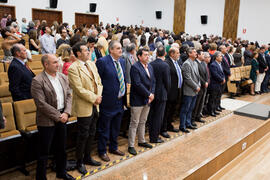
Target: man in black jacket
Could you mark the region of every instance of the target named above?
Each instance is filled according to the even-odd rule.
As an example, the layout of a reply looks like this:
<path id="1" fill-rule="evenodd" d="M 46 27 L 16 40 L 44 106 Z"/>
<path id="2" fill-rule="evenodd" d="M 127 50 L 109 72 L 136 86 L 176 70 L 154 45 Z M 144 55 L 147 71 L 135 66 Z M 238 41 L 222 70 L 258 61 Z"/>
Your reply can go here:
<path id="1" fill-rule="evenodd" d="M 259 74 L 257 76 L 258 85 L 256 81 L 256 83 L 255 87 L 257 87 L 255 90 L 256 92 L 258 91 L 258 86 L 260 86 L 260 93 L 265 93 L 266 91 L 265 82 L 263 82 L 265 77 L 265 75 L 268 69 L 268 65 L 265 57 L 265 46 L 261 46 L 260 49 L 258 59 L 257 58 L 259 65 Z"/>

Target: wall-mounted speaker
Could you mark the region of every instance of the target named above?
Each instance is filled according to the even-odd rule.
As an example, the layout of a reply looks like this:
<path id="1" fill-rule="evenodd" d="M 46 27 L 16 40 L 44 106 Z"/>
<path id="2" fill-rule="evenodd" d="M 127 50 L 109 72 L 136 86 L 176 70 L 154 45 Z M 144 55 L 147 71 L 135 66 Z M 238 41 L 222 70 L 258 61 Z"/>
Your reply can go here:
<path id="1" fill-rule="evenodd" d="M 90 3 L 90 12 L 95 12 L 96 10 L 96 8 L 97 4 L 95 3 Z"/>
<path id="2" fill-rule="evenodd" d="M 50 8 L 57 8 L 57 6 L 58 0 L 50 0 Z"/>
<path id="3" fill-rule="evenodd" d="M 7 3 L 9 1 L 7 0 L 0 0 L 0 3 Z"/>
<path id="4" fill-rule="evenodd" d="M 201 24 L 207 24 L 208 18 L 208 16 L 206 15 L 201 15 Z"/>
<path id="5" fill-rule="evenodd" d="M 161 19 L 162 17 L 162 11 L 156 11 L 156 19 Z"/>

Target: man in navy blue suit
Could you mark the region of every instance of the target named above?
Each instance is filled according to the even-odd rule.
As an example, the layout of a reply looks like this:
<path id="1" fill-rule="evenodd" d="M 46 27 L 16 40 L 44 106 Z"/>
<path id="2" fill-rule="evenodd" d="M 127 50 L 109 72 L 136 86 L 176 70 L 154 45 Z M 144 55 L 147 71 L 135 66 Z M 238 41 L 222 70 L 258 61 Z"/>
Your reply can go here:
<path id="1" fill-rule="evenodd" d="M 216 110 L 219 105 L 220 99 L 221 101 L 222 91 L 222 85 L 226 82 L 224 73 L 223 68 L 221 63 L 222 61 L 222 53 L 218 51 L 216 51 L 213 57 L 216 60 L 212 62 L 209 68 L 210 72 L 210 84 L 208 89 L 209 93 L 209 98 L 207 106 L 208 111 L 209 115 L 214 116 L 214 117 L 217 115 Z"/>
<path id="2" fill-rule="evenodd" d="M 150 142 L 153 143 L 160 143 L 164 142 L 159 136 L 164 115 L 167 98 L 167 94 L 169 91 L 171 84 L 170 69 L 169 65 L 165 62 L 165 49 L 163 45 L 157 47 L 157 59 L 149 64 L 153 67 L 155 79 L 156 79 L 155 94 L 154 93 L 155 98 L 151 105 L 149 116 L 149 130 Z"/>
<path id="3" fill-rule="evenodd" d="M 11 93 L 13 101 L 18 101 L 32 98 L 31 93 L 31 87 L 32 79 L 35 75 L 34 74 L 25 63 L 24 61 L 27 57 L 26 48 L 21 44 L 14 44 L 12 48 L 11 47 L 11 52 L 14 58 L 11 63 L 8 70 L 9 86 L 9 90 Z"/>
<path id="4" fill-rule="evenodd" d="M 149 49 L 143 48 L 138 50 L 137 55 L 139 60 L 132 66 L 130 71 L 131 83 L 130 101 L 131 109 L 131 119 L 129 129 L 129 143 L 128 152 L 131 154 L 136 155 L 137 153 L 134 147 L 136 135 L 138 131 L 138 145 L 142 147 L 152 148 L 152 145 L 146 143 L 144 138 L 145 132 L 145 125 L 150 108 L 150 103 L 154 100 L 155 84 L 155 80 L 154 73 L 152 67 L 148 64 L 149 58 Z"/>
<path id="5" fill-rule="evenodd" d="M 99 156 L 103 161 L 107 162 L 111 160 L 107 154 L 106 146 L 108 141 L 110 142 L 109 147 L 109 152 L 118 155 L 122 156 L 125 154 L 118 149 L 117 138 L 119 134 L 122 117 L 124 110 L 123 98 L 125 94 L 126 88 L 124 77 L 125 72 L 125 68 L 124 59 L 121 58 L 122 54 L 122 49 L 121 44 L 117 41 L 112 40 L 109 45 L 109 53 L 111 54 L 101 58 L 96 62 L 96 64 L 103 86 L 102 101 L 100 105 L 100 109 L 98 129 L 99 136 L 98 145 L 98 150 Z"/>

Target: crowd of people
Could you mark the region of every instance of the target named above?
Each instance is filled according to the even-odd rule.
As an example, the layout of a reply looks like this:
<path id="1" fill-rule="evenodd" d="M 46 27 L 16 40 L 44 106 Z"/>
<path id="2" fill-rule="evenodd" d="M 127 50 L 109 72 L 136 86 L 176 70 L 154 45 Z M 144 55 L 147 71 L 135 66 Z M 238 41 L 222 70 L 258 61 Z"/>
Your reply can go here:
<path id="1" fill-rule="evenodd" d="M 73 25 L 71 29 L 67 23 L 59 24 L 54 22 L 52 28 L 48 26 L 46 21 L 30 21 L 28 27 L 21 25 L 21 34 L 29 34 L 29 49 L 32 54 L 43 54 L 41 61 L 44 68 L 43 72 L 36 76 L 26 64 L 27 50 L 17 35 L 19 24 L 14 31 L 13 21 L 10 26 L 3 26 L 1 19 L 3 41 L 2 45 L 5 55 L 4 61 L 11 61 L 8 71 L 9 87 L 13 100 L 16 101 L 33 98 L 37 107 L 37 124 L 39 136 L 39 152 L 36 179 L 46 179 L 46 168 L 49 151 L 55 137 L 57 141 L 56 166 L 57 178 L 75 179 L 65 172 L 66 160 L 65 146 L 66 138 L 66 123 L 69 116 L 76 116 L 78 128 L 76 151 L 77 165 L 78 171 L 83 174 L 87 173 L 85 165 L 100 166 L 101 162 L 94 160 L 91 156 L 96 130 L 98 134 L 98 153 L 101 160 L 108 162 L 110 158 L 107 151 L 122 157 L 125 153 L 119 150 L 117 138 L 121 131 L 128 134 L 128 152 L 133 155 L 137 154 L 135 147 L 135 138 L 138 133 L 138 146 L 152 148 L 151 143 L 164 143 L 162 138 L 171 138 L 167 131 L 189 133 L 191 129 L 197 129 L 197 122 L 204 123 L 201 117 L 219 115 L 224 109 L 221 105 L 221 97 L 231 76 L 231 68 L 251 65 L 250 77 L 253 83 L 250 88 L 250 94 L 254 95 L 269 92 L 270 58 L 268 46 L 239 39 L 233 40 L 211 35 L 197 35 L 193 37 L 185 33 L 175 34 L 166 30 L 137 26 L 123 26 L 111 24 L 104 25 L 101 23 L 97 25 L 77 27 Z M 174 114 L 181 118 L 179 127 L 173 127 Z M 145 133 L 148 128 L 150 143 L 145 141 Z"/>

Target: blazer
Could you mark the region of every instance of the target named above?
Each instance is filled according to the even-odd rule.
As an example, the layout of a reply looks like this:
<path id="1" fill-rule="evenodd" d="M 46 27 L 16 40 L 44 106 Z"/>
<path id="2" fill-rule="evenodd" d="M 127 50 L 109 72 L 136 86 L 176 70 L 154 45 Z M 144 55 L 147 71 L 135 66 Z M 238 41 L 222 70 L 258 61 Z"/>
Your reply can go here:
<path id="1" fill-rule="evenodd" d="M 34 76 L 35 76 L 33 72 L 27 69 L 18 59 L 14 58 L 11 63 L 8 69 L 9 86 L 9 90 L 11 93 L 13 101 L 17 101 L 21 100 L 30 99 L 32 98 L 31 93 L 31 83 Z"/>
<path id="2" fill-rule="evenodd" d="M 197 90 L 200 86 L 200 75 L 198 70 L 198 66 L 196 62 L 194 62 L 190 59 L 188 59 L 183 63 L 182 68 L 182 72 L 184 81 L 183 88 L 183 94 L 187 96 L 193 96 L 197 95 L 196 89 Z"/>
<path id="3" fill-rule="evenodd" d="M 168 64 L 161 59 L 157 58 L 157 59 L 151 62 L 150 64 L 153 68 L 154 74 L 156 80 L 155 91 L 155 100 L 160 101 L 166 101 L 167 99 L 167 95 L 169 91 L 171 84 L 170 69 Z"/>
<path id="4" fill-rule="evenodd" d="M 125 70 L 126 82 L 130 84 L 131 83 L 131 79 L 130 70 L 132 65 L 132 61 L 129 56 L 129 53 L 125 53 L 123 54 L 123 58 L 125 61 Z"/>
<path id="5" fill-rule="evenodd" d="M 154 94 L 155 92 L 155 78 L 152 66 L 149 63 L 148 65 L 148 69 L 150 76 L 150 78 L 147 74 L 146 71 L 140 61 L 138 61 L 131 67 L 130 71 L 131 81 L 130 101 L 130 105 L 133 106 L 143 106 L 147 104 L 148 104 L 148 100 L 151 93 Z"/>
<path id="6" fill-rule="evenodd" d="M 98 97 L 99 96 L 101 96 L 103 87 L 101 83 L 101 80 L 96 67 L 95 63 L 91 61 L 86 62 L 93 73 L 94 79 L 90 76 L 88 71 L 85 67 L 84 69 L 83 66 L 78 59 L 77 61 L 73 62 L 71 66 L 69 67 L 68 72 L 68 77 L 70 85 L 73 91 L 72 110 L 72 115 L 78 117 L 88 117 L 92 115 L 92 113 L 93 105 Z M 97 94 L 95 94 L 94 87 L 95 83 L 97 86 Z M 99 106 L 97 106 L 97 110 L 99 111 Z"/>
<path id="7" fill-rule="evenodd" d="M 57 100 L 56 93 L 50 81 L 44 71 L 38 75 L 33 79 L 31 87 L 31 93 L 36 105 L 37 109 L 36 116 L 36 120 L 37 126 L 54 126 L 55 122 L 59 122 L 60 120 L 59 118 L 61 114 L 59 110 L 57 108 Z M 63 89 L 64 95 L 64 112 L 70 115 L 71 113 L 72 99 L 71 90 L 70 90 L 68 78 L 63 74 L 62 73 L 58 73 L 60 83 L 61 83 Z"/>
<path id="8" fill-rule="evenodd" d="M 259 55 L 257 59 L 257 60 L 259 64 L 259 73 L 263 73 L 266 71 L 263 71 L 267 68 L 267 64 L 266 60 L 260 52 Z"/>
<path id="9" fill-rule="evenodd" d="M 168 101 L 177 101 L 178 95 L 179 97 L 179 92 L 180 88 L 178 88 L 178 78 L 177 71 L 174 64 L 172 59 L 169 56 L 165 61 L 169 66 L 170 70 L 171 84 L 170 89 L 168 93 Z M 180 68 L 181 68 L 180 62 L 178 60 L 177 63 L 178 63 Z M 181 75 L 182 77 L 182 72 Z M 182 79 L 183 81 L 183 78 Z M 183 85 L 183 82 L 182 83 Z"/>
<path id="10" fill-rule="evenodd" d="M 207 66 L 206 68 L 207 64 L 205 62 L 201 62 L 201 64 L 198 60 L 194 61 L 197 63 L 200 76 L 201 88 L 205 88 L 205 85 L 208 81 L 209 76 L 208 78 Z"/>
<path id="11" fill-rule="evenodd" d="M 123 102 L 119 104 L 119 101 L 118 96 L 120 88 L 120 84 L 115 66 L 112 57 L 109 55 L 106 56 L 101 58 L 96 62 L 97 69 L 100 76 L 103 87 L 102 96 L 102 101 L 100 105 L 100 109 L 104 112 L 110 113 L 119 112 L 119 110 L 123 110 Z M 121 65 L 123 73 L 125 79 L 125 64 L 124 59 L 120 58 L 119 61 Z"/>
<path id="12" fill-rule="evenodd" d="M 222 85 L 221 84 L 225 78 L 224 72 L 220 69 L 220 67 L 216 61 L 213 61 L 209 67 L 210 75 L 211 79 L 210 77 L 210 82 L 209 89 L 214 90 L 221 90 Z"/>
<path id="13" fill-rule="evenodd" d="M 230 68 L 230 63 L 228 58 L 224 55 L 222 59 L 222 62 L 221 63 L 225 77 L 226 80 L 229 78 L 227 77 L 231 75 Z M 225 59 L 225 58 L 227 58 L 228 64 Z"/>

